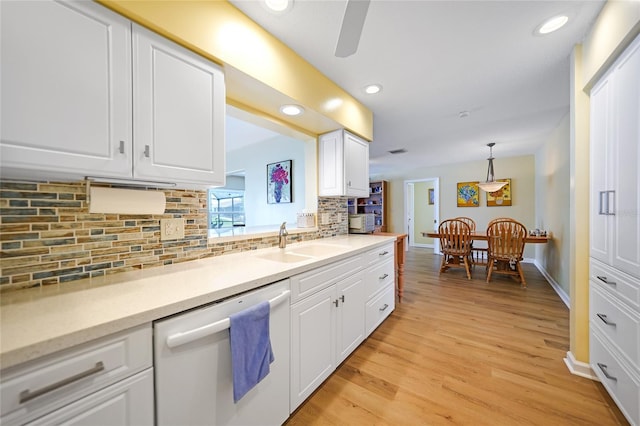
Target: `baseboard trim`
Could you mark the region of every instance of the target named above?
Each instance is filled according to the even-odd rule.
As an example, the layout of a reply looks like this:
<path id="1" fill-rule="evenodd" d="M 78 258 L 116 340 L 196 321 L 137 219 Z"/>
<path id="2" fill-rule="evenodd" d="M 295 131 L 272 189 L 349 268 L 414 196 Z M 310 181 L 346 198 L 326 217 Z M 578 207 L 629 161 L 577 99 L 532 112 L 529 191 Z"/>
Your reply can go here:
<path id="1" fill-rule="evenodd" d="M 571 309 L 570 304 L 570 297 L 566 293 L 564 289 L 554 280 L 542 266 L 537 260 L 533 262 L 536 267 L 542 274 L 552 287 L 557 294 L 567 307 L 569 309 Z"/>
<path id="2" fill-rule="evenodd" d="M 598 378 L 588 364 L 580 361 L 577 361 L 571 351 L 568 350 L 566 358 L 563 359 L 565 363 L 572 374 L 593 380 L 598 381 L 600 380 Z"/>

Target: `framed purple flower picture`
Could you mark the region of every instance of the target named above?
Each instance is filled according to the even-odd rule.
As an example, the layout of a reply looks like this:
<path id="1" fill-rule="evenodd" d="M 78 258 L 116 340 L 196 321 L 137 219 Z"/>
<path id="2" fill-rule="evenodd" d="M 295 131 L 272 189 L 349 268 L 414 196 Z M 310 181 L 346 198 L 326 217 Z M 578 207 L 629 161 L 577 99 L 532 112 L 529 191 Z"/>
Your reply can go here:
<path id="1" fill-rule="evenodd" d="M 291 174 L 292 160 L 280 161 L 282 162 L 272 163 L 267 165 L 267 202 L 270 204 L 292 203 L 292 198 L 291 188 L 292 186 L 292 176 Z"/>

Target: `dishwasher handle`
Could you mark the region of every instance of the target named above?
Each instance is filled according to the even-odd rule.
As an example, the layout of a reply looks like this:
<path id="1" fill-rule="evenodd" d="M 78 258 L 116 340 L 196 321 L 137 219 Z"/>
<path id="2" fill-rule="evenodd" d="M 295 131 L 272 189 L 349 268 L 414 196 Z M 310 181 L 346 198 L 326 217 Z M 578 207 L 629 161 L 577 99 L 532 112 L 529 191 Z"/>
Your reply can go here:
<path id="1" fill-rule="evenodd" d="M 169 348 L 173 348 L 219 332 L 228 329 L 230 326 L 230 318 L 226 318 L 188 331 L 176 333 L 167 337 L 166 343 Z M 290 293 L 290 290 L 285 290 L 279 295 L 273 298 L 268 301 L 271 309 L 277 306 L 288 298 Z"/>

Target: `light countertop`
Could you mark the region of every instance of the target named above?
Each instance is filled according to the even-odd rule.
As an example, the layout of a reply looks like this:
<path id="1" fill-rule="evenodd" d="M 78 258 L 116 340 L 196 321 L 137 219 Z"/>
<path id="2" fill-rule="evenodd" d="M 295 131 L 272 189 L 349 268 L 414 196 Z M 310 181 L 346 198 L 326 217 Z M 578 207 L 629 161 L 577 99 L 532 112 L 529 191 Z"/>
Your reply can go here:
<path id="1" fill-rule="evenodd" d="M 276 247 L 214 257 L 137 271 L 121 273 L 3 294 L 0 304 L 0 368 L 6 368 L 113 333 L 256 288 L 376 247 L 395 240 L 394 237 L 370 235 L 346 235 L 291 244 L 283 251 L 294 252 L 306 246 L 331 245 L 331 254 L 322 253 L 308 258 L 297 257 L 295 262 L 274 261 L 283 250 Z"/>

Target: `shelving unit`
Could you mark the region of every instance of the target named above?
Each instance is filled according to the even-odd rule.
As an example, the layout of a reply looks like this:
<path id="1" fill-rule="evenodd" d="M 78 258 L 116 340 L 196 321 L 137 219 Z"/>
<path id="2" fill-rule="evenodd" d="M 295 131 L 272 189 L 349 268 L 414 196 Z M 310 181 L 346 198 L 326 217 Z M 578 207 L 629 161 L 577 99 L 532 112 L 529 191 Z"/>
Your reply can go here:
<path id="1" fill-rule="evenodd" d="M 381 180 L 377 181 L 369 181 L 369 197 L 365 198 L 348 199 L 348 205 L 349 213 L 373 213 L 375 216 L 375 232 L 387 232 L 387 200 L 388 196 L 387 191 L 387 181 Z"/>

